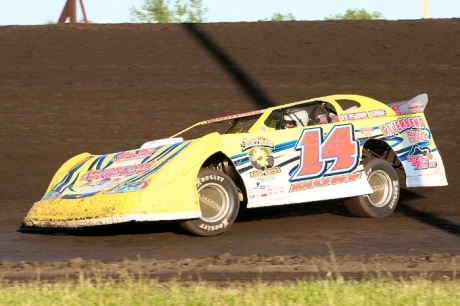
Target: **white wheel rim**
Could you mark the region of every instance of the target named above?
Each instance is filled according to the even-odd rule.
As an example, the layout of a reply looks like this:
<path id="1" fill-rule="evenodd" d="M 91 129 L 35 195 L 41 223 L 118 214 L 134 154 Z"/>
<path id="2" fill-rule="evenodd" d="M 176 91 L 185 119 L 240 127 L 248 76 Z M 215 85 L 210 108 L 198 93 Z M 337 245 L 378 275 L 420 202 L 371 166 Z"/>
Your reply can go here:
<path id="1" fill-rule="evenodd" d="M 374 192 L 367 196 L 371 204 L 376 207 L 383 207 L 387 205 L 391 196 L 391 187 L 392 181 L 388 174 L 381 170 L 377 170 L 370 175 L 368 179 L 368 183 L 369 183 Z"/>
<path id="2" fill-rule="evenodd" d="M 229 204 L 230 202 L 228 192 L 220 185 L 213 183 L 209 183 L 201 186 L 198 190 L 198 197 L 202 215 L 201 219 L 207 222 L 215 222 L 221 220 L 223 216 L 227 214 L 230 206 Z"/>

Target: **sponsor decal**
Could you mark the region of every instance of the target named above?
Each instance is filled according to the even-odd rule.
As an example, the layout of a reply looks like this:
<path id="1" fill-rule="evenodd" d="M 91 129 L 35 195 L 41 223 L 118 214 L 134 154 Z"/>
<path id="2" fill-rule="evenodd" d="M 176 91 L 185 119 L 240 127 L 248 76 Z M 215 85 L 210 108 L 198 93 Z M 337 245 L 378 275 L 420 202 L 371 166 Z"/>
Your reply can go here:
<path id="1" fill-rule="evenodd" d="M 433 157 L 432 153 L 428 147 L 422 147 L 417 145 L 413 147 L 411 151 L 407 157 L 407 161 L 411 163 L 414 168 L 414 170 L 422 170 L 432 168 L 437 168 L 437 163 L 436 161 L 432 161 Z"/>
<path id="2" fill-rule="evenodd" d="M 369 117 L 367 112 L 360 112 L 356 113 L 342 114 L 341 117 L 342 121 L 347 121 L 354 120 L 365 119 Z"/>
<path id="3" fill-rule="evenodd" d="M 276 180 L 276 176 L 274 175 L 270 175 L 266 176 L 263 176 L 255 178 L 257 179 L 257 182 L 265 182 L 272 181 Z"/>
<path id="4" fill-rule="evenodd" d="M 94 194 L 101 191 L 105 189 L 112 188 L 117 185 L 121 183 L 121 178 L 106 178 L 102 179 L 99 179 L 91 181 L 82 181 L 83 185 L 77 187 L 84 193 L 80 195 L 80 197 L 87 194 Z M 74 190 L 69 189 L 72 191 Z"/>
<path id="5" fill-rule="evenodd" d="M 372 135 L 374 130 L 373 127 L 364 127 L 360 128 L 359 132 L 360 132 L 362 136 L 367 137 L 373 136 Z"/>
<path id="6" fill-rule="evenodd" d="M 250 199 L 269 196 L 271 195 L 283 193 L 285 192 L 285 187 L 284 185 L 274 184 L 269 184 L 271 183 L 266 184 L 262 184 L 258 182 L 256 187 L 250 190 L 248 190 L 248 198 Z"/>
<path id="7" fill-rule="evenodd" d="M 123 152 L 112 159 L 113 162 L 123 162 L 131 160 L 142 159 L 146 157 L 151 155 L 156 152 L 156 148 L 151 148 L 149 149 L 145 149 L 135 150 Z"/>
<path id="8" fill-rule="evenodd" d="M 293 192 L 306 190 L 316 188 L 323 187 L 340 184 L 345 183 L 353 182 L 361 178 L 362 173 L 361 172 L 357 173 L 354 173 L 343 175 L 331 177 L 327 177 L 319 179 L 311 180 L 303 182 L 293 183 L 290 187 L 289 192 Z"/>
<path id="9" fill-rule="evenodd" d="M 273 148 L 274 146 L 273 142 L 269 139 L 268 138 L 263 136 L 260 136 L 256 139 L 250 139 L 252 140 L 243 139 L 240 145 L 243 152 L 249 149 L 256 147 L 262 147 Z"/>
<path id="10" fill-rule="evenodd" d="M 119 185 L 105 192 L 107 194 L 124 193 L 128 192 L 139 191 L 146 188 L 150 183 L 149 181 L 139 181 L 137 182 L 126 182 Z"/>
<path id="11" fill-rule="evenodd" d="M 114 177 L 120 177 L 141 174 L 145 172 L 150 169 L 154 162 L 149 162 L 151 163 L 147 163 L 135 165 L 119 167 L 105 169 L 93 170 L 86 172 L 81 179 L 82 180 L 90 181 L 104 179 Z"/>
<path id="12" fill-rule="evenodd" d="M 271 168 L 268 168 L 264 170 L 260 170 L 249 172 L 250 177 L 253 178 L 260 178 L 266 176 L 275 175 L 281 173 L 281 171 L 282 171 L 280 167 L 275 167 Z"/>
<path id="13" fill-rule="evenodd" d="M 401 118 L 379 126 L 384 135 L 388 137 L 392 137 L 400 133 L 409 129 L 425 129 L 425 124 L 423 118 L 419 116 L 415 117 Z"/>
<path id="14" fill-rule="evenodd" d="M 99 189 L 99 190 L 109 186 L 112 185 L 116 184 L 117 182 L 121 180 L 121 178 L 105 178 L 101 180 L 86 181 L 86 183 L 80 187 L 83 188 L 98 187 Z"/>
<path id="15" fill-rule="evenodd" d="M 251 163 L 256 169 L 264 171 L 273 167 L 274 163 L 274 158 L 271 151 L 274 146 L 273 142 L 269 139 L 265 137 L 261 136 L 255 139 L 243 139 L 240 145 L 243 152 L 247 151 L 248 156 Z"/>
<path id="16" fill-rule="evenodd" d="M 103 178 L 105 179 L 101 179 L 90 181 L 82 181 L 83 185 L 78 186 L 75 190 L 76 191 L 80 191 L 83 192 L 80 196 L 80 197 L 84 196 L 88 194 L 95 194 L 106 189 L 112 188 L 117 185 L 121 183 L 121 178 Z M 72 192 L 74 190 L 70 189 Z"/>
<path id="17" fill-rule="evenodd" d="M 272 168 L 274 164 L 274 158 L 270 149 L 265 147 L 255 147 L 248 152 L 249 159 L 251 163 L 256 169 L 264 171 L 267 169 Z"/>
<path id="18" fill-rule="evenodd" d="M 396 104 L 392 105 L 389 107 L 395 111 L 397 115 L 401 115 L 401 110 L 399 104 Z"/>
<path id="19" fill-rule="evenodd" d="M 259 114 L 263 113 L 263 110 L 259 110 L 257 111 L 253 111 L 239 114 L 222 117 L 206 120 L 205 123 L 211 123 L 233 119 L 252 115 Z"/>
<path id="20" fill-rule="evenodd" d="M 372 110 L 368 112 L 370 113 L 372 117 L 380 117 L 387 116 L 386 111 L 382 109 L 380 110 Z"/>
<path id="21" fill-rule="evenodd" d="M 420 142 L 424 142 L 429 140 L 429 135 L 423 130 L 415 130 L 413 131 L 411 130 L 406 132 L 409 142 L 414 143 Z"/>
<path id="22" fill-rule="evenodd" d="M 420 100 L 416 100 L 418 101 L 408 101 L 408 112 L 411 113 L 423 112 L 424 108 L 424 103 Z"/>
<path id="23" fill-rule="evenodd" d="M 267 188 L 267 193 L 271 194 L 275 194 L 284 193 L 285 189 L 284 191 L 284 186 L 280 186 L 282 185 L 278 186 L 268 186 L 271 188 Z"/>

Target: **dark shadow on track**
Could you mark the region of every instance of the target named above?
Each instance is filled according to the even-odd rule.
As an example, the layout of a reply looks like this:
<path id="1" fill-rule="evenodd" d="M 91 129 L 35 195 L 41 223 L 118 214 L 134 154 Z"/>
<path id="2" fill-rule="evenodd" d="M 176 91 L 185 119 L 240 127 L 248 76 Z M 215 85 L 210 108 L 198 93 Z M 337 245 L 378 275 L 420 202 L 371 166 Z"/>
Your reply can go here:
<path id="1" fill-rule="evenodd" d="M 444 218 L 438 217 L 433 214 L 429 212 L 425 212 L 418 209 L 412 207 L 405 202 L 418 198 L 424 198 L 424 197 L 410 191 L 401 188 L 401 196 L 400 201 L 396 210 L 400 212 L 413 219 L 431 226 L 438 229 L 442 230 L 450 234 L 460 237 L 460 225 L 448 220 Z"/>
<path id="2" fill-rule="evenodd" d="M 275 104 L 253 79 L 232 59 L 230 55 L 225 52 L 222 48 L 205 33 L 200 28 L 198 24 L 190 23 L 184 23 L 183 26 L 203 47 L 211 56 L 215 58 L 234 81 L 241 86 L 244 91 L 250 98 L 253 103 L 257 105 L 258 108 L 266 108 L 275 106 Z"/>
<path id="3" fill-rule="evenodd" d="M 103 225 L 99 226 L 69 229 L 44 228 L 32 227 L 31 228 L 22 226 L 17 230 L 19 232 L 29 234 L 65 236 L 115 236 L 122 235 L 143 234 L 166 233 L 172 233 L 180 235 L 187 235 L 187 232 L 180 227 L 178 221 L 158 221 L 154 222 L 131 222 L 109 225 Z"/>
<path id="4" fill-rule="evenodd" d="M 347 210 L 341 200 L 329 200 L 331 201 L 313 202 L 309 203 L 293 204 L 278 206 L 249 209 L 242 209 L 239 214 L 236 222 L 249 222 L 259 220 L 277 219 L 322 214 L 330 214 L 351 217 L 352 216 Z"/>
<path id="5" fill-rule="evenodd" d="M 399 203 L 404 202 L 420 199 L 424 199 L 427 197 L 418 194 L 414 192 L 410 191 L 405 188 L 401 188 L 400 193 Z"/>

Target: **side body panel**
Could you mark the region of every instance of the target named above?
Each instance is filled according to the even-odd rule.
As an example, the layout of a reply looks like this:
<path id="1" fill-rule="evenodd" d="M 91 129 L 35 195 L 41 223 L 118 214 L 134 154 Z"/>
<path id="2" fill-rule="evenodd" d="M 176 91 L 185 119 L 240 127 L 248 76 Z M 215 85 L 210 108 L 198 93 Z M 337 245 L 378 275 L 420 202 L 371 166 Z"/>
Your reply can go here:
<path id="1" fill-rule="evenodd" d="M 349 123 L 343 124 L 336 124 L 332 123 L 318 126 L 271 131 L 257 134 L 233 135 L 224 135 L 223 140 L 225 153 L 230 156 L 245 184 L 248 198 L 248 208 L 306 202 L 347 197 L 371 193 L 372 191 L 363 172 L 363 168 L 360 163 L 361 157 L 361 151 L 359 140 L 355 138 L 353 125 Z M 239 149 L 235 155 L 235 148 Z"/>
<path id="2" fill-rule="evenodd" d="M 411 115 L 404 115 L 379 125 L 378 128 L 381 134 L 377 137 L 390 145 L 396 153 L 402 164 L 406 173 L 406 183 L 407 187 L 419 187 L 444 186 L 448 184 L 442 159 L 433 138 L 433 136 L 423 113 L 418 113 Z"/>

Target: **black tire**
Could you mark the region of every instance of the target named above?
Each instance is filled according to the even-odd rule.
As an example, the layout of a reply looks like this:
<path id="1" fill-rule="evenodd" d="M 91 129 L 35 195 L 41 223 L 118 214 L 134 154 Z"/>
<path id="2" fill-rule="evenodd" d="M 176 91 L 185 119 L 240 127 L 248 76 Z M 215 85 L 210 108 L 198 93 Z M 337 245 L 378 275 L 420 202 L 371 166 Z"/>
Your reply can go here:
<path id="1" fill-rule="evenodd" d="M 197 191 L 202 214 L 201 218 L 182 222 L 181 226 L 190 233 L 200 236 L 214 236 L 223 233 L 236 219 L 239 209 L 239 201 L 237 188 L 231 178 L 222 172 L 211 169 L 201 169 L 197 178 Z"/>
<path id="2" fill-rule="evenodd" d="M 360 217 L 373 217 L 371 218 L 385 217 L 391 214 L 396 207 L 399 199 L 400 191 L 398 176 L 392 165 L 385 160 L 372 158 L 363 159 L 364 171 L 369 183 L 374 191 L 372 194 L 359 196 L 345 200 L 345 205 L 351 214 Z"/>

